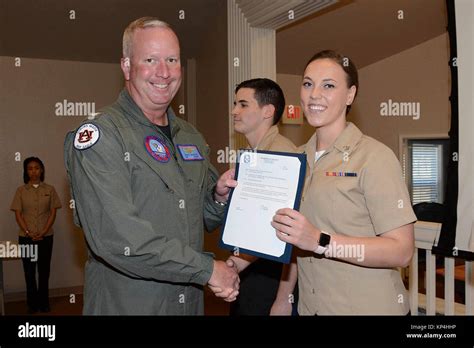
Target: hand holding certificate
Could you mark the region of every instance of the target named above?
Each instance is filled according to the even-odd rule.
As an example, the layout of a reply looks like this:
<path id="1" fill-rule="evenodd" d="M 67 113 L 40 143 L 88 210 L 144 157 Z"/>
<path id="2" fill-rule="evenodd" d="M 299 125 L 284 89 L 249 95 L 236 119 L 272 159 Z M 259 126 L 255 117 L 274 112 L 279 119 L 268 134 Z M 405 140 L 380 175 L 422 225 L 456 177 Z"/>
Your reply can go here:
<path id="1" fill-rule="evenodd" d="M 300 202 L 306 167 L 306 155 L 290 153 L 263 151 L 250 151 L 241 152 L 235 174 L 238 185 L 231 194 L 225 222 L 222 233 L 221 247 L 232 249 L 238 248 L 239 252 L 282 262 L 288 263 L 291 256 L 291 245 L 279 240 L 275 234 L 275 229 L 271 226 L 271 222 L 277 210 L 283 208 L 291 208 L 297 210 Z"/>

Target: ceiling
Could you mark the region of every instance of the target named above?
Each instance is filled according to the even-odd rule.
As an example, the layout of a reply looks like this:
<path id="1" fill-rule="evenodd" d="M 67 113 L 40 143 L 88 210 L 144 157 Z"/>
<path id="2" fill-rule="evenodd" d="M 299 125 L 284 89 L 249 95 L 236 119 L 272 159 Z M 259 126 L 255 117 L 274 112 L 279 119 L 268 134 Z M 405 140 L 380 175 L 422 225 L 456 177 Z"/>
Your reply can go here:
<path id="1" fill-rule="evenodd" d="M 157 16 L 170 23 L 181 38 L 182 51 L 184 58 L 196 52 L 203 40 L 212 40 L 213 31 L 222 30 L 217 24 L 216 17 L 220 13 L 217 8 L 226 7 L 226 0 L 37 0 L 0 0 L 0 55 L 9 56 L 100 62 L 118 62 L 121 55 L 121 38 L 124 27 L 132 20 L 145 15 Z M 278 73 L 301 74 L 307 60 L 318 50 L 330 48 L 339 50 L 353 59 L 359 68 L 400 52 L 439 35 L 446 31 L 446 9 L 445 0 L 339 0 L 338 4 L 329 7 L 309 17 L 277 31 L 277 69 Z M 75 20 L 68 19 L 70 10 L 75 10 Z M 180 20 L 178 10 L 184 10 L 185 20 Z M 403 11 L 404 20 L 397 19 L 399 9 Z M 186 39 L 191 31 L 193 39 Z"/>
<path id="2" fill-rule="evenodd" d="M 214 26 L 219 12 L 217 7 L 226 7 L 226 1 L 220 0 L 0 0 L 0 55 L 9 56 L 97 62 L 118 63 L 121 57 L 122 35 L 124 29 L 132 20 L 144 16 L 155 16 L 171 24 L 180 38 L 186 37 L 192 32 L 195 40 L 181 40 L 181 48 L 184 57 L 191 55 L 205 38 L 209 36 L 209 31 L 216 30 Z M 70 10 L 75 10 L 75 20 L 70 19 Z M 181 10 L 184 11 L 184 19 L 180 19 L 179 15 Z"/>
<path id="3" fill-rule="evenodd" d="M 272 29 L 278 29 L 287 26 L 289 21 L 291 21 L 296 18 L 302 18 L 319 11 L 338 2 L 338 0 L 258 0 L 235 0 L 235 2 L 250 26 Z"/>
<path id="4" fill-rule="evenodd" d="M 359 69 L 438 36 L 446 32 L 447 16 L 445 0 L 340 0 L 338 5 L 332 6 L 300 22 L 277 31 L 276 39 L 277 43 L 277 73 L 283 73 L 301 75 L 308 59 L 317 52 L 324 49 L 334 49 L 351 58 Z M 399 11 L 403 11 L 403 19 L 398 19 Z"/>

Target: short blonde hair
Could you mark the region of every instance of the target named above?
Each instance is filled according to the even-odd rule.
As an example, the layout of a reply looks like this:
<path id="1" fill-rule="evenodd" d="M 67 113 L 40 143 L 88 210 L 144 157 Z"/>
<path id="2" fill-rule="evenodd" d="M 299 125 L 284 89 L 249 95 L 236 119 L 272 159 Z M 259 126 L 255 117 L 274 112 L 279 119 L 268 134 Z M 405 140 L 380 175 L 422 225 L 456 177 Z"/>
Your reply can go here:
<path id="1" fill-rule="evenodd" d="M 132 50 L 132 39 L 134 32 L 138 29 L 142 29 L 151 27 L 155 27 L 166 28 L 174 32 L 170 25 L 166 22 L 162 21 L 155 17 L 142 17 L 135 20 L 128 25 L 124 32 L 123 37 L 123 58 L 130 57 Z"/>

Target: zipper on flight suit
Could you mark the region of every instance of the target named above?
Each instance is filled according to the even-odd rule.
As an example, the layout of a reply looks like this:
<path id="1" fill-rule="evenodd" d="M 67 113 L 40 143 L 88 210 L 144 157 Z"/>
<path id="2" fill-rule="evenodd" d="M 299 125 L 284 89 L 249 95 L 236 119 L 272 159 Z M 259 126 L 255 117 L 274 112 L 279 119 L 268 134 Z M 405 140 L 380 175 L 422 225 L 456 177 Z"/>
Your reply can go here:
<path id="1" fill-rule="evenodd" d="M 180 165 L 177 157 L 176 152 L 175 146 L 173 140 L 168 138 L 161 129 L 157 126 L 155 126 L 155 130 L 161 135 L 162 135 L 163 140 L 165 141 L 169 148 L 177 166 L 179 170 L 181 175 L 185 178 L 185 174 L 184 171 Z"/>
<path id="2" fill-rule="evenodd" d="M 157 126 L 155 126 L 156 131 L 161 134 L 163 139 L 166 143 L 173 157 L 184 182 L 187 180 L 185 173 L 179 162 L 177 157 L 176 150 L 173 139 L 169 139 L 167 135 Z M 180 294 L 184 295 L 184 302 L 182 305 L 182 315 L 187 314 L 187 303 L 186 298 L 190 295 L 188 290 L 186 286 L 180 286 L 177 292 Z M 190 234 L 189 232 L 190 226 L 186 226 L 188 227 L 187 240 L 187 244 L 190 245 Z M 189 221 L 188 210 L 189 209 L 185 209 L 185 213 L 187 217 L 187 221 Z M 186 198 L 184 197 L 177 199 L 181 200 Z M 173 135 L 170 128 L 171 138 Z M 186 199 L 185 201 L 185 207 L 187 204 Z M 183 191 L 186 192 L 186 190 Z"/>

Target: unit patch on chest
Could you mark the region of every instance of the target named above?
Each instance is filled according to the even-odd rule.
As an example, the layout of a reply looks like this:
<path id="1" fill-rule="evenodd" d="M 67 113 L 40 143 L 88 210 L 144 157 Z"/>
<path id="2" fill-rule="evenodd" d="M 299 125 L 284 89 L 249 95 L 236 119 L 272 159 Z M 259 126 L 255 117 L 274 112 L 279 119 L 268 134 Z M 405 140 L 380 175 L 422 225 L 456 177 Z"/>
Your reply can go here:
<path id="1" fill-rule="evenodd" d="M 165 163 L 169 161 L 170 157 L 170 152 L 168 148 L 164 143 L 162 140 L 155 136 L 147 136 L 145 139 L 145 147 L 148 154 L 156 160 L 162 163 Z"/>

